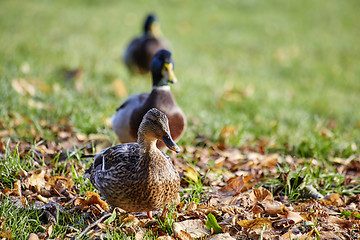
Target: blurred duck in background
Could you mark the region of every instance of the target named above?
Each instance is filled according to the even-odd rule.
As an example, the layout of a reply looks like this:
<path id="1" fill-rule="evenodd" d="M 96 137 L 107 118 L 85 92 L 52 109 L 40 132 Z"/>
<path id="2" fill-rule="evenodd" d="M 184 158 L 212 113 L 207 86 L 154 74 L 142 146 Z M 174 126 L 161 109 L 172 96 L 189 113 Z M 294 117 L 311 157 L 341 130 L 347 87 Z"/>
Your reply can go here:
<path id="1" fill-rule="evenodd" d="M 149 14 L 146 19 L 144 25 L 144 31 L 143 35 L 139 37 L 132 40 L 128 46 L 124 54 L 123 58 L 124 62 L 131 72 L 136 73 L 145 74 L 149 72 L 152 59 L 158 50 L 163 49 L 168 49 L 166 42 L 160 38 L 161 36 L 161 32 L 158 20 L 154 14 Z"/>

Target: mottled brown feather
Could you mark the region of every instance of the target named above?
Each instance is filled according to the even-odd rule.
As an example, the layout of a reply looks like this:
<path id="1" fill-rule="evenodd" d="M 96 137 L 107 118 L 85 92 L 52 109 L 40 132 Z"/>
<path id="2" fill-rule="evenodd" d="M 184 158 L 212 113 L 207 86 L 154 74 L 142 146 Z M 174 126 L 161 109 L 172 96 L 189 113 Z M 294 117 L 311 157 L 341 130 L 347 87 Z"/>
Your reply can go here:
<path id="1" fill-rule="evenodd" d="M 118 145 L 109 148 L 96 155 L 94 163 L 86 172 L 89 177 L 91 182 L 100 192 L 112 207 L 119 207 L 127 211 L 140 212 L 157 210 L 177 198 L 180 185 L 180 178 L 178 173 L 168 156 L 155 147 L 154 141 L 169 133 L 168 121 L 165 115 L 156 109 L 151 109 L 144 117 L 139 128 L 139 137 L 137 143 L 130 143 Z"/>

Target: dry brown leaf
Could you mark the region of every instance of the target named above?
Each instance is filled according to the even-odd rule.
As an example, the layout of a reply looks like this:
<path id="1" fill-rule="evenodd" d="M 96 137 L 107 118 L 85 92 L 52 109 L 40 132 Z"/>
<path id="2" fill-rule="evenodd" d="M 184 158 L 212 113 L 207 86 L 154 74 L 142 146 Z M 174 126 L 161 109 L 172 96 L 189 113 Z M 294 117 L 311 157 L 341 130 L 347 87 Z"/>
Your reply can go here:
<path id="1" fill-rule="evenodd" d="M 284 215 L 286 215 L 288 211 L 283 203 L 282 203 L 278 201 L 273 201 L 269 202 L 261 203 L 265 211 L 265 213 L 271 216 L 275 216 L 279 214 Z"/>
<path id="2" fill-rule="evenodd" d="M 9 130 L 0 130 L 0 138 L 6 137 L 9 136 L 10 133 Z M 1 141 L 0 142 L 0 151 L 5 152 L 5 147 Z"/>
<path id="3" fill-rule="evenodd" d="M 345 205 L 345 200 L 341 195 L 337 193 L 334 193 L 330 195 L 325 198 L 326 200 L 330 201 L 331 204 L 335 206 L 341 206 Z"/>
<path id="4" fill-rule="evenodd" d="M 45 176 L 45 170 L 41 170 L 41 171 L 34 172 L 28 179 L 28 181 L 29 185 L 34 187 L 37 192 L 40 193 L 42 188 L 44 188 L 46 183 Z"/>
<path id="5" fill-rule="evenodd" d="M 127 90 L 124 83 L 119 79 L 115 79 L 113 82 L 113 86 L 115 94 L 119 97 L 124 97 L 128 95 Z"/>
<path id="6" fill-rule="evenodd" d="M 140 230 L 138 230 L 135 235 L 135 240 L 142 240 L 144 236 L 145 232 L 144 234 L 144 231 Z"/>
<path id="7" fill-rule="evenodd" d="M 181 230 L 182 231 L 188 233 L 193 238 L 198 238 L 209 235 L 211 233 L 210 232 L 206 227 L 204 223 L 199 219 L 196 219 L 192 220 L 188 220 L 180 222 L 174 222 L 173 225 L 173 229 L 176 237 L 180 234 L 182 234 Z"/>
<path id="8" fill-rule="evenodd" d="M 225 207 L 221 207 L 221 211 L 224 213 L 229 213 L 227 214 L 233 215 L 242 213 L 244 209 L 238 206 L 223 206 Z"/>
<path id="9" fill-rule="evenodd" d="M 303 221 L 304 221 L 303 217 L 299 214 L 301 213 L 294 212 L 292 211 L 288 211 L 287 215 L 287 219 L 291 219 L 292 220 L 296 223 Z"/>
<path id="10" fill-rule="evenodd" d="M 45 189 L 50 190 L 54 188 L 59 182 L 65 183 L 64 186 L 69 190 L 71 190 L 74 185 L 73 179 L 60 176 L 53 176 L 46 182 L 45 187 Z M 60 192 L 62 191 L 59 189 L 55 189 Z"/>
<path id="11" fill-rule="evenodd" d="M 99 194 L 96 193 L 91 191 L 87 191 L 85 194 L 85 195 L 88 199 L 87 200 L 85 199 L 77 198 L 74 203 L 76 207 L 77 206 L 83 206 L 94 205 L 98 204 L 101 208 L 105 210 L 109 210 L 109 206 L 108 205 L 105 201 L 101 200 Z"/>
<path id="12" fill-rule="evenodd" d="M 273 222 L 272 223 L 272 227 L 276 230 L 283 230 L 288 228 L 295 224 L 295 221 L 291 219 L 279 219 L 281 220 L 277 220 Z"/>
<path id="13" fill-rule="evenodd" d="M 253 216 L 259 217 L 264 213 L 264 209 L 258 205 L 256 205 L 252 207 L 249 211 L 249 212 L 253 213 Z"/>
<path id="14" fill-rule="evenodd" d="M 258 219 L 248 220 L 243 220 L 236 222 L 242 227 L 248 229 L 262 229 L 265 223 L 266 226 L 267 231 L 268 230 L 272 228 L 272 223 L 270 219 L 268 218 L 256 218 Z"/>
<path id="15" fill-rule="evenodd" d="M 226 126 L 224 127 L 223 127 L 220 133 L 219 137 L 219 141 L 222 143 L 226 143 L 228 140 L 230 138 L 235 136 L 237 132 L 237 128 L 234 126 Z"/>
<path id="16" fill-rule="evenodd" d="M 51 223 L 46 229 L 47 236 L 50 237 L 53 231 L 53 226 Z"/>
<path id="17" fill-rule="evenodd" d="M 16 196 L 20 196 L 20 198 L 22 194 L 21 193 L 21 184 L 20 180 L 17 180 L 14 184 L 13 192 Z"/>
<path id="18" fill-rule="evenodd" d="M 13 190 L 9 188 L 5 187 L 2 191 L 3 194 L 7 196 L 11 195 L 13 192 Z"/>
<path id="19" fill-rule="evenodd" d="M 177 233 L 176 237 L 181 240 L 194 240 L 194 238 L 188 233 L 182 230 L 181 230 Z"/>
<path id="20" fill-rule="evenodd" d="M 311 238 L 306 234 L 305 235 L 301 234 L 295 234 L 291 232 L 293 231 L 289 231 L 279 237 L 281 238 L 279 239 L 284 240 L 297 239 L 302 240 L 313 239 Z"/>
<path id="21" fill-rule="evenodd" d="M 28 240 L 39 240 L 39 239 L 38 235 L 34 233 L 30 233 Z"/>
<path id="22" fill-rule="evenodd" d="M 250 197 L 255 203 L 259 202 L 260 203 L 267 203 L 272 201 L 273 199 L 272 195 L 270 191 L 262 187 L 258 187 L 260 188 L 252 189 L 254 190 L 250 193 Z"/>
<path id="23" fill-rule="evenodd" d="M 327 220 L 330 224 L 333 223 L 334 223 L 342 227 L 347 228 L 352 228 L 353 225 L 355 221 L 346 220 L 344 219 L 333 216 L 329 216 L 327 219 Z"/>
<path id="24" fill-rule="evenodd" d="M 193 202 L 190 202 L 186 210 L 189 211 L 193 211 L 197 209 L 197 203 Z"/>
<path id="25" fill-rule="evenodd" d="M 235 238 L 231 237 L 229 233 L 222 233 L 214 235 L 209 238 L 206 239 L 208 240 L 235 240 Z"/>
<path id="26" fill-rule="evenodd" d="M 332 131 L 326 128 L 322 128 L 320 132 L 322 137 L 327 138 L 332 138 L 334 135 Z"/>
<path id="27" fill-rule="evenodd" d="M 243 191 L 241 191 L 244 185 L 243 175 L 239 176 L 237 176 L 232 178 L 227 181 L 227 185 L 221 188 L 220 191 L 226 195 L 236 195 L 242 192 Z"/>
<path id="28" fill-rule="evenodd" d="M 170 236 L 166 235 L 165 236 L 161 236 L 155 239 L 158 240 L 174 240 L 176 239 Z"/>

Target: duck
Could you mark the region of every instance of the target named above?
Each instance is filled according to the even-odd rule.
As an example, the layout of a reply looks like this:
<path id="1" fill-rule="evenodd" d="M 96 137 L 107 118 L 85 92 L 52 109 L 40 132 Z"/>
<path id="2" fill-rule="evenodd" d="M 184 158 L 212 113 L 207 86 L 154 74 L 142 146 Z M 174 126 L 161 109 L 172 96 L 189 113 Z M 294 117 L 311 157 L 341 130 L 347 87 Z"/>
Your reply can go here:
<path id="1" fill-rule="evenodd" d="M 169 49 L 168 45 L 164 40 L 160 38 L 161 33 L 159 23 L 157 18 L 155 14 L 149 14 L 146 18 L 144 25 L 144 31 L 142 35 L 132 40 L 128 45 L 123 56 L 123 60 L 125 64 L 132 73 L 146 74 L 150 72 L 150 67 L 152 59 L 156 52 L 161 49 Z"/>
<path id="2" fill-rule="evenodd" d="M 168 123 L 168 119 L 164 113 L 153 107 L 145 114 L 139 128 L 137 142 L 116 145 L 103 150 L 94 157 L 94 162 L 91 167 L 85 171 L 84 177 L 89 178 L 92 184 L 113 208 L 118 207 L 130 212 L 147 212 L 148 217 L 152 220 L 152 212 L 165 206 L 173 201 L 177 202 L 180 183 L 180 178 L 178 173 L 169 156 L 157 148 L 156 141 L 161 140 L 169 149 L 178 153 L 181 150 L 171 137 L 170 131 Z"/>
<path id="3" fill-rule="evenodd" d="M 112 127 L 118 138 L 121 143 L 134 142 L 137 140 L 138 128 L 143 117 L 149 109 L 156 108 L 165 113 L 169 120 L 169 123 L 171 135 L 175 142 L 179 140 L 186 127 L 186 117 L 181 109 L 177 104 L 175 99 L 171 92 L 169 84 L 177 82 L 174 72 L 174 62 L 170 51 L 163 49 L 156 53 L 152 61 L 151 67 L 153 86 L 150 93 L 143 93 L 132 95 L 121 104 L 121 106 L 116 109 L 116 113 L 111 117 Z M 163 148 L 166 146 L 161 142 L 159 142 L 158 147 Z"/>

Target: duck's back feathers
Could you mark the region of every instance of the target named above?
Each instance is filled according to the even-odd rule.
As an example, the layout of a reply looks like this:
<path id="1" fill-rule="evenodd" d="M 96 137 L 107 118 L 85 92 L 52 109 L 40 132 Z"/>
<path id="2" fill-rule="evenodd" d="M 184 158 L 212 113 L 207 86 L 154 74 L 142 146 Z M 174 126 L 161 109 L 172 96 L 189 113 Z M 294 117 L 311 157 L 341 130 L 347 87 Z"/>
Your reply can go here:
<path id="1" fill-rule="evenodd" d="M 94 165 L 89 169 L 91 182 L 100 192 L 113 207 L 117 206 L 129 211 L 139 212 L 146 211 L 152 211 L 160 208 L 172 200 L 176 199 L 180 183 L 180 178 L 169 157 L 158 149 L 146 157 L 139 143 L 128 143 L 119 145 L 106 149 L 95 157 Z M 150 161 L 146 159 L 150 155 L 152 159 Z M 105 168 L 103 168 L 103 161 L 105 164 Z"/>
<path id="2" fill-rule="evenodd" d="M 133 113 L 133 110 L 138 108 L 142 106 L 150 95 L 149 93 L 144 93 L 140 94 L 137 94 L 130 97 L 119 107 L 117 108 L 116 113 L 112 116 L 111 121 L 113 125 L 113 129 L 121 142 L 125 143 L 128 142 L 136 142 L 137 138 L 137 132 L 135 132 L 135 134 L 130 131 L 130 120 Z M 142 119 L 141 117 L 139 125 Z"/>

